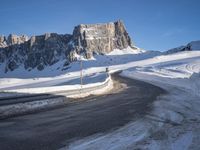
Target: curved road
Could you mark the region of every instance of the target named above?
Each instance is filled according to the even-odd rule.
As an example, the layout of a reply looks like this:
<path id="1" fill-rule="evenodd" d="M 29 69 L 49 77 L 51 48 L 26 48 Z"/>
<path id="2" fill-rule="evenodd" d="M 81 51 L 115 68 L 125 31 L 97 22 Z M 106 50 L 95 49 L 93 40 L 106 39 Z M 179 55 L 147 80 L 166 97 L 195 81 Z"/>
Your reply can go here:
<path id="1" fill-rule="evenodd" d="M 118 92 L 113 92 L 110 94 L 105 94 L 107 95 L 86 98 L 82 101 L 66 105 L 52 110 L 44 111 L 33 114 L 29 114 L 8 119 L 4 120 L 0 120 L 0 149 L 5 150 L 53 150 L 61 148 L 65 146 L 71 142 L 82 138 L 88 136 L 98 133 L 108 132 L 111 130 L 116 129 L 128 123 L 144 116 L 148 112 L 150 111 L 152 102 L 157 99 L 155 98 L 165 92 L 160 88 L 144 82 L 130 79 L 114 74 L 112 76 L 113 80 L 127 85 L 127 88 Z M 116 82 L 113 86 L 117 86 Z"/>

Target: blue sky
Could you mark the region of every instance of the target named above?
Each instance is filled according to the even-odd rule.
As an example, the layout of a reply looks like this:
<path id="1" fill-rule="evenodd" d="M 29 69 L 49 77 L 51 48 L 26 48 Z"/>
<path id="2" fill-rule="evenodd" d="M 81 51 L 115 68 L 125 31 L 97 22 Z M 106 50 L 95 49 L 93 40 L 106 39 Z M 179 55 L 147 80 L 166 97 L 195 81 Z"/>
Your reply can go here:
<path id="1" fill-rule="evenodd" d="M 81 23 L 100 23 L 114 21 L 119 19 L 123 20 L 128 31 L 135 44 L 139 47 L 149 50 L 166 50 L 184 44 L 193 40 L 200 40 L 200 0 L 1 0 L 0 7 L 0 35 L 7 35 L 10 33 L 18 34 L 37 35 L 47 32 L 68 33 L 72 33 L 74 26 Z"/>

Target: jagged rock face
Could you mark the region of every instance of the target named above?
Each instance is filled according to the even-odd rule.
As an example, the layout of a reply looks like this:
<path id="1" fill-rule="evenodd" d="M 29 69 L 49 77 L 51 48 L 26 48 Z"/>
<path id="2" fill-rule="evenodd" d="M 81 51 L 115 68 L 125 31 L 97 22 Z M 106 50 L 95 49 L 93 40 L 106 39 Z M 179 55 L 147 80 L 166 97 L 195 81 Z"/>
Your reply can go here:
<path id="1" fill-rule="evenodd" d="M 73 34 L 73 39 L 75 47 L 76 50 L 81 51 L 85 51 L 87 52 L 87 56 L 92 56 L 91 53 L 95 53 L 104 54 L 111 52 L 114 49 L 123 49 L 129 47 L 127 46 L 133 47 L 132 45 L 131 39 L 126 31 L 124 26 L 122 22 L 120 21 L 116 21 L 118 22 L 104 24 L 86 25 L 80 25 L 76 27 L 75 28 Z"/>
<path id="2" fill-rule="evenodd" d="M 77 54 L 82 54 L 87 58 L 91 58 L 95 54 L 105 54 L 110 52 L 114 49 L 123 49 L 129 46 L 134 48 L 131 39 L 126 31 L 124 26 L 121 21 L 116 21 L 118 22 L 104 24 L 84 25 L 80 25 L 75 27 L 72 35 L 68 34 L 62 35 L 54 33 L 47 33 L 43 35 L 39 36 L 32 36 L 29 40 L 27 36 L 23 36 L 9 35 L 7 39 L 3 36 L 0 37 L 0 65 L 5 62 L 5 72 L 14 70 L 20 66 L 24 67 L 26 70 L 30 70 L 34 69 L 43 70 L 47 66 L 53 65 L 60 60 L 65 60 L 65 65 L 77 60 Z"/>
<path id="3" fill-rule="evenodd" d="M 11 34 L 8 36 L 7 43 L 9 45 L 20 44 L 26 42 L 28 40 L 28 36 L 25 35 L 19 36 Z"/>
<path id="4" fill-rule="evenodd" d="M 37 67 L 39 71 L 40 70 L 44 69 L 44 67 L 48 65 L 52 65 L 60 60 L 65 58 L 65 54 L 67 50 L 68 52 L 68 43 L 71 38 L 71 35 L 60 35 L 53 33 L 51 34 L 46 34 L 42 36 L 39 36 L 31 37 L 27 44 L 28 50 L 28 56 L 26 60 L 25 61 L 25 68 L 33 68 Z"/>
<path id="5" fill-rule="evenodd" d="M 5 36 L 0 36 L 0 48 L 2 48 L 13 45 L 18 44 L 24 43 L 24 42 L 28 41 L 28 36 L 25 35 L 19 36 L 12 34 L 10 34 L 7 39 Z"/>
<path id="6" fill-rule="evenodd" d="M 6 47 L 7 46 L 6 37 L 4 36 L 0 36 L 0 48 Z"/>
<path id="7" fill-rule="evenodd" d="M 49 34 L 47 34 L 39 36 L 34 36 L 30 38 L 30 40 L 23 42 L 25 43 L 11 45 L 6 47 L 1 50 L 0 51 L 0 63 L 6 62 L 5 72 L 10 71 L 8 70 L 12 71 L 17 68 L 21 65 L 23 65 L 25 69 L 30 70 L 37 68 L 38 70 L 42 70 L 47 66 L 51 65 L 61 60 L 66 58 L 66 51 L 68 51 L 68 43 L 70 40 L 72 36 L 70 35 L 60 35 L 53 33 Z M 70 61 L 74 59 L 72 58 L 71 60 L 67 60 Z"/>

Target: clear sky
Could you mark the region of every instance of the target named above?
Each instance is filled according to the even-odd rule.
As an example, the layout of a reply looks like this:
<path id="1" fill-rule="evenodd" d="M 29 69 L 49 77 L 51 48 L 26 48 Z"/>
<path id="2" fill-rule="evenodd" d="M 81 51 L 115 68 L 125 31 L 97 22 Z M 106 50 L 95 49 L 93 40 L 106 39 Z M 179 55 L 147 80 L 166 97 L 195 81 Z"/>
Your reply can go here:
<path id="1" fill-rule="evenodd" d="M 81 23 L 101 23 L 113 21 L 120 19 L 124 21 L 126 27 L 134 43 L 139 47 L 149 50 L 164 50 L 185 44 L 193 40 L 200 40 L 200 0 L 0 0 L 0 34 L 6 36 L 10 33 L 18 34 L 37 35 L 47 32 L 68 33 L 72 33 L 74 26 Z"/>

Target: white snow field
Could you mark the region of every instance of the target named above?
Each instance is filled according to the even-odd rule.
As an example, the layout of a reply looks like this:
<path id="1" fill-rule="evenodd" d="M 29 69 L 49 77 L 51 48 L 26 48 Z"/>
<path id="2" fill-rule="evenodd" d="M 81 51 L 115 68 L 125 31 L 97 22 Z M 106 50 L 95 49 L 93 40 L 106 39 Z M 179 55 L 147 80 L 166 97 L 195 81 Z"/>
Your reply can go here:
<path id="1" fill-rule="evenodd" d="M 200 89 L 200 51 L 184 51 L 186 52 L 174 53 L 174 54 L 158 56 L 140 61 L 130 62 L 124 65 L 120 65 L 118 68 L 128 68 L 123 71 L 121 75 L 131 78 L 142 80 L 161 87 L 168 92 L 164 95 L 160 96 L 153 104 L 153 110 L 143 118 L 134 122 L 131 122 L 125 126 L 109 133 L 96 135 L 74 142 L 70 146 L 62 149 L 80 150 L 83 149 L 94 149 L 103 150 L 108 149 L 114 150 L 139 149 L 162 150 L 162 149 L 169 150 L 187 150 L 193 149 L 195 150 L 200 149 L 199 141 L 200 141 Z M 117 69 L 116 66 L 111 66 L 112 69 Z"/>

